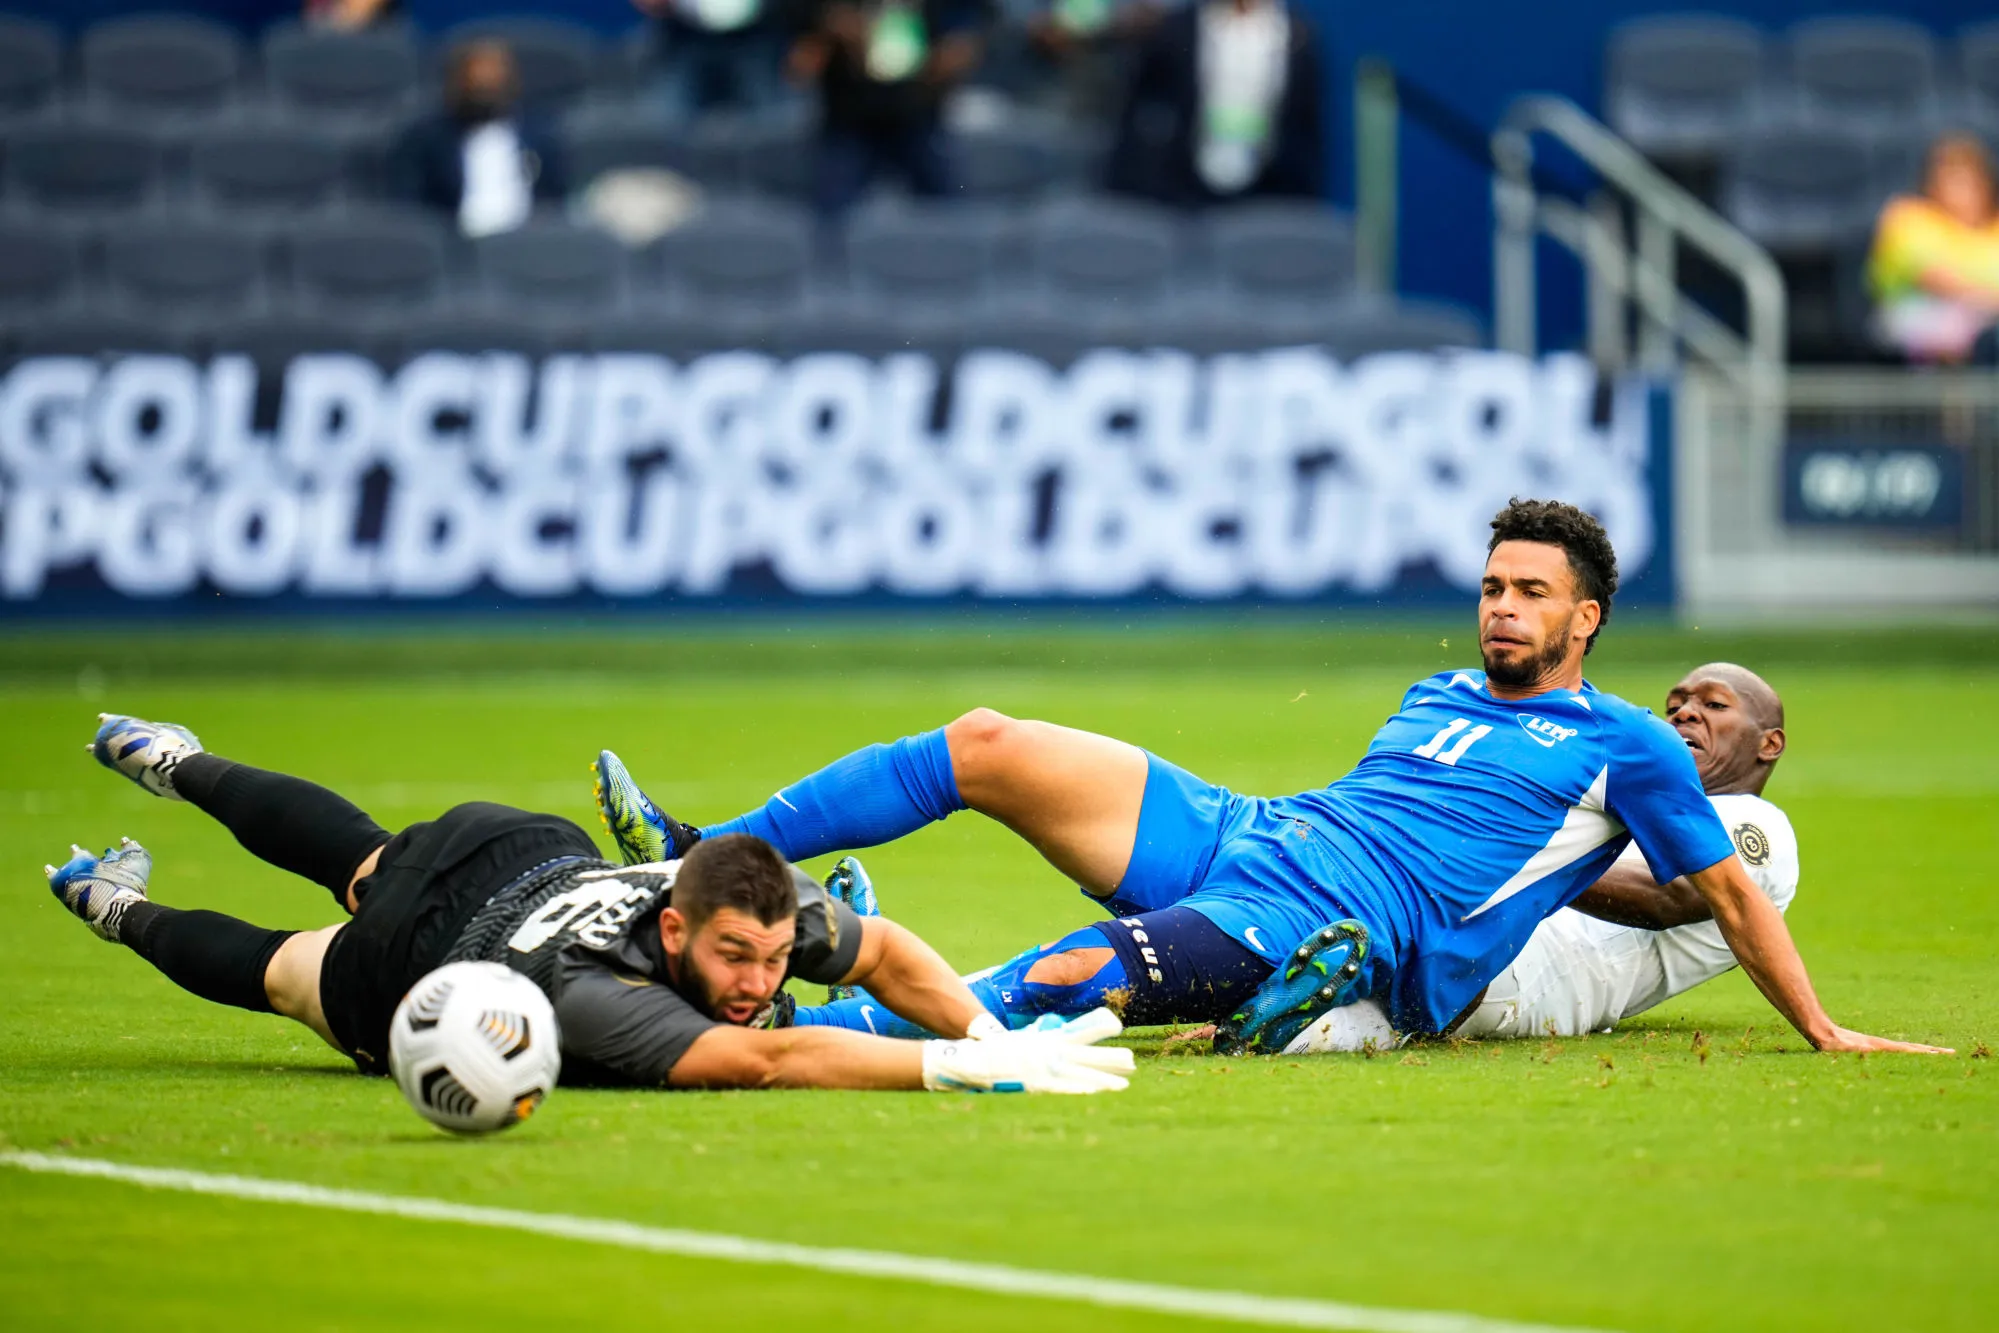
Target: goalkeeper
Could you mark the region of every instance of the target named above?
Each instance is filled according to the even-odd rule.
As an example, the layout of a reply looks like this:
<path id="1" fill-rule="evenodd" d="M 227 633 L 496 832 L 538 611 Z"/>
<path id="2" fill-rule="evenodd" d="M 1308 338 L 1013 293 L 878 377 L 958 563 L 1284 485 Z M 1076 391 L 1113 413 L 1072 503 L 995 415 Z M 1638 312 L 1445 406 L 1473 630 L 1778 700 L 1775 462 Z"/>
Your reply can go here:
<path id="1" fill-rule="evenodd" d="M 313 783 L 209 755 L 186 728 L 106 714 L 91 748 L 99 761 L 156 795 L 193 803 L 218 820 L 256 857 L 327 887 L 352 920 L 316 931 L 271 931 L 213 912 L 175 909 L 149 900 L 150 854 L 130 840 L 99 858 L 81 850 L 47 874 L 54 894 L 102 938 L 125 944 L 180 986 L 207 1000 L 299 1020 L 371 1073 L 384 1073 L 391 1015 L 412 984 L 446 961 L 500 960 L 535 981 L 552 1000 L 561 1030 L 564 1081 L 680 1088 L 808 1087 L 1084 1093 L 1125 1088 L 1132 1052 L 1091 1045 L 1121 1029 L 1109 1012 L 1015 1033 L 990 1016 L 935 951 L 908 930 L 877 917 L 864 920 L 756 836 L 716 837 L 677 861 L 621 868 L 599 858 L 590 836 L 568 820 L 487 803 L 464 804 L 392 835 L 349 801 Z M 827 985 L 863 985 L 886 1009 L 951 1040 L 907 1042 L 830 1028 L 791 1028 L 781 986 L 790 975 Z"/>

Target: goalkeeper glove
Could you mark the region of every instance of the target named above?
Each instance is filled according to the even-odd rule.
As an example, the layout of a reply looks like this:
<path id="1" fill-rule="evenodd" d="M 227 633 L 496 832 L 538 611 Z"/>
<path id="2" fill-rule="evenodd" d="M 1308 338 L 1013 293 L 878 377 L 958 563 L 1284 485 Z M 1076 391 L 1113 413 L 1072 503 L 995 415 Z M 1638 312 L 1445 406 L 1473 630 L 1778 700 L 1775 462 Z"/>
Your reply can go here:
<path id="1" fill-rule="evenodd" d="M 1136 1062 L 1130 1050 L 1118 1047 L 1098 1047 L 1094 1044 L 1122 1032 L 1122 1024 L 1108 1009 L 1099 1009 L 1067 1023 L 1047 1016 L 1029 1028 L 1013 1033 L 974 1023 L 975 1035 L 959 1041 L 924 1042 L 923 1076 L 925 1089 L 933 1091 L 1024 1092 L 1082 1094 L 1125 1089 Z"/>

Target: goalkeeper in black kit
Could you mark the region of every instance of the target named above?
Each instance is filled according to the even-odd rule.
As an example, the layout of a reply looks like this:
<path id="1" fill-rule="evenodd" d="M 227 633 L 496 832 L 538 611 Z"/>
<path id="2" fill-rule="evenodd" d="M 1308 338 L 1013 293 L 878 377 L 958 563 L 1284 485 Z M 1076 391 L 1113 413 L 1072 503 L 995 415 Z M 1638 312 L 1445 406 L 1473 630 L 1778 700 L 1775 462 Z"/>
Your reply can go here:
<path id="1" fill-rule="evenodd" d="M 187 728 L 104 714 L 91 749 L 99 761 L 156 795 L 192 803 L 218 820 L 256 857 L 326 887 L 353 917 L 341 925 L 303 932 L 268 930 L 213 912 L 170 908 L 148 898 L 151 856 L 130 839 L 98 858 L 78 847 L 66 865 L 47 867 L 51 891 L 103 938 L 125 944 L 181 987 L 207 1000 L 296 1019 L 352 1058 L 364 1073 L 385 1073 L 391 1015 L 418 979 L 448 961 L 498 961 L 531 978 L 551 999 L 561 1029 L 564 1081 L 686 1088 L 807 1087 L 1085 1093 L 1124 1088 L 1132 1052 L 1093 1044 L 1121 1030 L 1107 1010 L 1045 1030 L 1009 1032 L 989 1015 L 937 953 L 911 932 L 880 917 L 863 918 L 761 840 L 747 835 L 706 840 L 682 860 L 623 868 L 600 858 L 591 837 L 571 821 L 494 804 L 468 803 L 391 835 L 351 802 L 316 784 L 209 755 Z M 951 1040 L 908 1042 L 830 1028 L 774 1027 L 788 977 L 828 985 L 862 985 L 888 1009 Z"/>

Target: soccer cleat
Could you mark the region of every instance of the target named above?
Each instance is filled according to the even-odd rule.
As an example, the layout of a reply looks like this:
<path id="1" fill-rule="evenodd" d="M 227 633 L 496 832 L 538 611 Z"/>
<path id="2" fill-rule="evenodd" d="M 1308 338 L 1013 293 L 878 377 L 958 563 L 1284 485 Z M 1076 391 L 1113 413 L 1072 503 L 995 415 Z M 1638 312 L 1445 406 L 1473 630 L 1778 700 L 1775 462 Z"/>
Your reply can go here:
<path id="1" fill-rule="evenodd" d="M 698 828 L 674 820 L 658 808 L 641 790 L 614 752 L 604 749 L 592 766 L 593 791 L 602 823 L 616 845 L 625 866 L 680 859 L 701 839 Z"/>
<path id="2" fill-rule="evenodd" d="M 151 855 L 139 844 L 123 837 L 118 848 L 110 849 L 100 858 L 73 844 L 70 859 L 61 866 L 44 866 L 51 891 L 68 909 L 104 940 L 117 942 L 119 922 L 132 904 L 147 901 L 146 888 L 152 866 Z"/>
<path id="3" fill-rule="evenodd" d="M 777 1030 L 794 1026 L 797 1000 L 789 992 L 779 991 L 770 1003 L 759 1010 L 746 1025 L 752 1028 L 763 1030 Z"/>
<path id="4" fill-rule="evenodd" d="M 204 752 L 198 739 L 190 730 L 174 724 L 150 722 L 125 715 L 99 714 L 100 726 L 89 748 L 100 764 L 117 772 L 154 795 L 173 800 L 183 799 L 173 788 L 173 773 L 188 756 Z"/>
<path id="5" fill-rule="evenodd" d="M 879 917 L 881 913 L 876 893 L 869 876 L 857 858 L 848 856 L 840 859 L 825 880 L 825 888 L 834 899 L 844 904 L 861 917 Z M 859 987 L 835 984 L 828 987 L 826 1003 L 831 1004 L 858 994 Z"/>
<path id="6" fill-rule="evenodd" d="M 1225 1055 L 1280 1054 L 1303 1029 L 1332 1008 L 1356 998 L 1353 994 L 1368 950 L 1368 932 L 1360 922 L 1349 919 L 1326 925 L 1304 940 L 1251 997 L 1246 1005 L 1216 1027 L 1215 1052 Z"/>

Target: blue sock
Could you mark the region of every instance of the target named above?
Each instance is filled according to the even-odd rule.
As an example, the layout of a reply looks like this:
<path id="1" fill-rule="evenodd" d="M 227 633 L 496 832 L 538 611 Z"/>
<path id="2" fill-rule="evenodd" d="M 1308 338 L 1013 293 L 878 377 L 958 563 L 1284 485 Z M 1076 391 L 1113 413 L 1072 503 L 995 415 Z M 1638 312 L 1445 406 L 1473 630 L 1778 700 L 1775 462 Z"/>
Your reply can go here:
<path id="1" fill-rule="evenodd" d="M 1100 1006 L 1110 992 L 1129 986 L 1123 963 L 1114 953 L 1095 974 L 1081 982 L 1064 986 L 1026 981 L 1026 974 L 1040 959 L 1074 949 L 1108 947 L 1102 932 L 1086 926 L 1047 946 L 1028 950 L 999 966 L 966 978 L 968 988 L 987 1010 L 1011 1028 L 1025 1027 L 1045 1013 L 1073 1017 Z M 851 998 L 826 1005 L 797 1008 L 793 1020 L 794 1026 L 833 1026 L 898 1038 L 926 1038 L 936 1035 L 891 1013 L 864 990 Z"/>
<path id="2" fill-rule="evenodd" d="M 860 749 L 780 791 L 759 809 L 702 829 L 703 837 L 748 832 L 772 844 L 787 860 L 800 861 L 828 852 L 855 850 L 891 841 L 965 808 L 957 789 L 943 729 Z"/>

